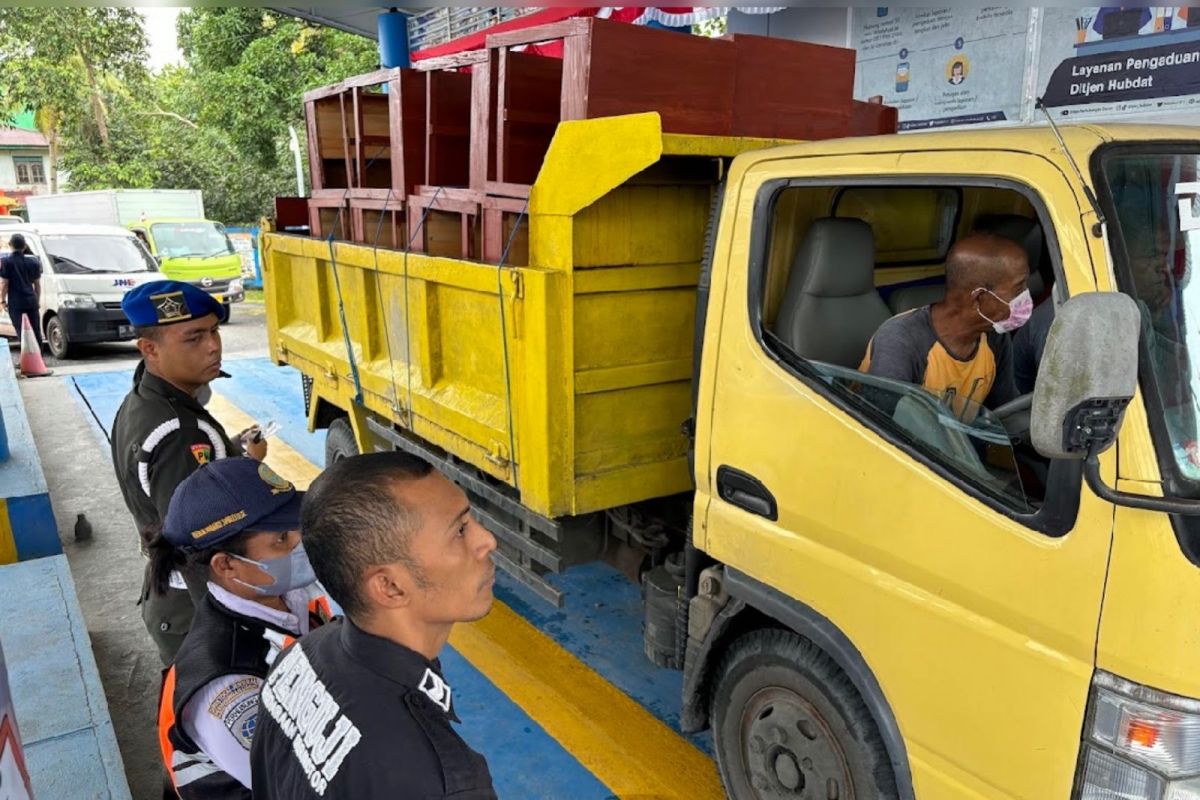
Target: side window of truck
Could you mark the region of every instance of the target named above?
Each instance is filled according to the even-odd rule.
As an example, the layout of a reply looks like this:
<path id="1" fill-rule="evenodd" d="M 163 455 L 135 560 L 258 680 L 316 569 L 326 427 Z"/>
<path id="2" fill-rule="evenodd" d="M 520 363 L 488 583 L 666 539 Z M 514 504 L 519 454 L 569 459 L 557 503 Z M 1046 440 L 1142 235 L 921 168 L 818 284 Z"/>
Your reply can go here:
<path id="1" fill-rule="evenodd" d="M 957 238 L 992 226 L 1027 235 L 1032 272 L 1042 270 L 1042 231 L 1037 210 L 1020 190 L 993 186 L 833 186 L 796 182 L 767 187 L 759 200 L 752 245 L 751 318 L 764 350 L 796 379 L 816 388 L 883 438 L 1017 518 L 1037 514 L 1043 504 L 1049 464 L 1029 446 L 1028 412 L 1012 412 L 1008 403 L 998 411 L 961 397 L 935 395 L 921 386 L 866 374 L 867 343 L 885 321 L 898 314 L 915 313 L 943 297 L 946 253 Z M 1030 283 L 1044 288 L 1040 276 Z"/>

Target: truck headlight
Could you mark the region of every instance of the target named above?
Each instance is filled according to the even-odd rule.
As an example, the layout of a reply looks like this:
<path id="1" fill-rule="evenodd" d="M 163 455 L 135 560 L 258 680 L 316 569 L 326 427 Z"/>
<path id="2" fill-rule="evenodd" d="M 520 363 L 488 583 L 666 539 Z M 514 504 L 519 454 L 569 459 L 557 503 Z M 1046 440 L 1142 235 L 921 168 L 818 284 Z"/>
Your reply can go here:
<path id="1" fill-rule="evenodd" d="M 242 279 L 231 279 L 228 289 L 228 292 L 233 294 L 240 293 L 244 290 L 244 284 Z"/>
<path id="2" fill-rule="evenodd" d="M 1169 694 L 1136 684 L 1099 671 L 1094 680 L 1076 795 L 1081 800 L 1200 800 L 1200 701 Z"/>
<path id="3" fill-rule="evenodd" d="M 92 295 L 88 294 L 78 294 L 64 293 L 59 295 L 59 304 L 61 308 L 83 309 L 96 307 L 95 301 Z"/>

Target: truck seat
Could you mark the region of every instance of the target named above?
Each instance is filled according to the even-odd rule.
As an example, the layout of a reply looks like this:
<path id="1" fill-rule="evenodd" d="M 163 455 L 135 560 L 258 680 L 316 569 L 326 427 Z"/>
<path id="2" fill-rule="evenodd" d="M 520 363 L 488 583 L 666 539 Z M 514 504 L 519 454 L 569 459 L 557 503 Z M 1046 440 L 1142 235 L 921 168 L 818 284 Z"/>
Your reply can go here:
<path id="1" fill-rule="evenodd" d="M 791 269 L 776 324 L 776 334 L 803 358 L 854 368 L 860 364 L 870 339 L 890 314 L 874 285 L 875 244 L 872 230 L 865 221 L 848 218 L 822 218 L 813 223 L 801 245 Z"/>
<path id="2" fill-rule="evenodd" d="M 888 297 L 888 305 L 893 314 L 899 314 L 914 309 L 933 304 L 942 300 L 945 294 L 945 283 L 905 286 L 894 290 Z"/>
<path id="3" fill-rule="evenodd" d="M 980 218 L 975 228 L 979 231 L 993 234 L 1013 241 L 1025 250 L 1030 270 L 1028 285 L 1031 294 L 1036 301 L 1044 294 L 1048 285 L 1047 276 L 1049 268 L 1041 225 L 1037 220 L 1013 214 L 1000 214 Z M 944 283 L 903 287 L 893 291 L 888 298 L 888 305 L 893 313 L 897 314 L 934 303 L 943 299 L 945 292 Z"/>

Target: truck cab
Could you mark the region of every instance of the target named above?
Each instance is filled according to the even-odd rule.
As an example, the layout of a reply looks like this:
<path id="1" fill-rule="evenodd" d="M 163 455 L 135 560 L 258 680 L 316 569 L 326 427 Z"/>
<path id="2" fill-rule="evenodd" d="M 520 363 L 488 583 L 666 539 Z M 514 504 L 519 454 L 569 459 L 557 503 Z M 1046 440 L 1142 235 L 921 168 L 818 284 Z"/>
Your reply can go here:
<path id="1" fill-rule="evenodd" d="M 1196 376 L 1190 364 L 1198 310 L 1189 280 L 1200 247 L 1194 210 L 1200 137 L 1190 128 L 1067 128 L 1061 145 L 1051 129 L 933 134 L 824 142 L 744 155 L 732 164 L 716 236 L 698 376 L 694 547 L 706 565 L 692 602 L 685 697 L 692 729 L 711 723 L 726 790 L 735 797 L 779 797 L 815 779 L 881 797 L 1174 798 L 1200 791 L 1200 648 L 1189 610 L 1200 600 Z M 1067 430 L 1037 398 L 1117 368 L 1122 345 L 1078 349 L 1041 366 L 1035 393 L 998 408 L 955 408 L 918 387 L 859 372 L 869 339 L 887 317 L 939 299 L 949 245 L 976 229 L 1002 232 L 1027 247 L 1032 294 L 1059 314 L 1100 294 L 1134 309 L 1124 316 L 1105 304 L 1090 304 L 1092 331 L 1119 327 L 1129 348 L 1129 404 L 1113 448 L 1079 456 L 1037 443 L 1038 425 Z M 1046 352 L 1072 335 L 1062 318 L 1055 323 Z"/>
<path id="2" fill-rule="evenodd" d="M 159 261 L 162 271 L 168 278 L 193 283 L 211 294 L 223 304 L 228 319 L 231 303 L 241 302 L 245 297 L 242 273 L 242 260 L 220 223 L 202 219 L 145 219 L 130 225 L 130 229 L 148 248 Z"/>
<path id="3" fill-rule="evenodd" d="M 1200 796 L 1200 636 L 1186 611 L 1200 602 L 1200 389 L 1190 363 L 1197 307 L 1190 282 L 1197 249 L 1200 136 L 1193 129 L 1152 126 L 1054 127 L 859 137 L 795 144 L 663 133 L 656 114 L 560 122 L 526 203 L 504 221 L 514 246 L 498 264 L 268 233 L 263 245 L 271 354 L 301 371 L 310 426 L 328 428 L 327 460 L 389 446 L 422 455 L 460 483 L 501 544 L 495 561 L 550 603 L 562 603 L 552 574 L 601 557 L 643 584 L 646 655 L 683 671 L 681 730 L 710 730 L 725 792 L 733 798 L 1180 798 Z M 1033 390 L 1000 407 L 948 402 L 917 385 L 872 376 L 861 369 L 870 339 L 885 320 L 941 299 L 948 249 L 975 230 L 1011 239 L 1025 252 L 1036 313 L 1054 315 L 1042 359 L 1029 362 Z"/>
<path id="4" fill-rule="evenodd" d="M 21 233 L 31 254 L 42 263 L 40 310 L 43 337 L 55 358 L 68 358 L 83 344 L 134 340 L 134 330 L 121 308 L 121 301 L 128 289 L 163 278 L 155 261 L 131 231 L 116 226 L 61 224 L 25 224 L 0 226 L 0 252 L 9 253 L 11 235 Z"/>

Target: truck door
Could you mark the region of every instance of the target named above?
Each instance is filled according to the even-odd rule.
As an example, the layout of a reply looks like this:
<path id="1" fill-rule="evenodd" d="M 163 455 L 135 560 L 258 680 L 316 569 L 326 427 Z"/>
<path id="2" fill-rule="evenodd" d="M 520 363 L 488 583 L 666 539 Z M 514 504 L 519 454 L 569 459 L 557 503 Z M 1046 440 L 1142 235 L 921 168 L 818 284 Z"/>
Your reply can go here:
<path id="1" fill-rule="evenodd" d="M 784 159 L 753 164 L 740 180 L 736 213 L 725 213 L 712 285 L 721 334 L 707 338 L 699 420 L 711 409 L 709 440 L 697 440 L 698 506 L 708 510 L 697 544 L 721 562 L 826 618 L 850 640 L 876 679 L 902 735 L 918 798 L 1070 796 L 1093 662 L 1114 510 L 1083 489 L 1075 469 L 1043 463 L 1040 488 L 1035 464 L 1014 444 L 1005 426 L 1020 423 L 970 404 L 953 407 L 917 386 L 867 376 L 857 371 L 868 336 L 893 309 L 879 315 L 880 299 L 895 282 L 935 292 L 949 245 L 986 217 L 1030 215 L 1043 230 L 1059 298 L 1096 288 L 1079 203 L 1061 171 L 1039 156 L 1005 152 L 917 152 Z M 863 219 L 875 245 L 832 239 L 808 248 L 818 219 Z M 810 296 L 791 332 L 800 331 L 801 344 L 775 327 L 794 299 L 787 282 L 816 261 L 824 277 L 805 279 Z M 1110 478 L 1115 470 L 1111 451 L 1103 465 Z M 823 302 L 857 297 L 863 302 Z"/>

